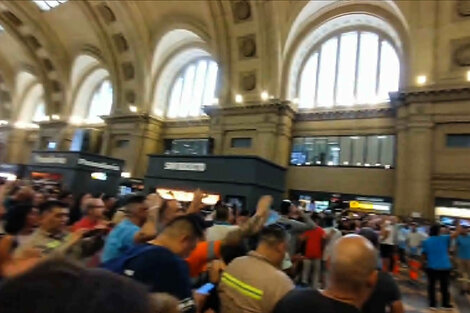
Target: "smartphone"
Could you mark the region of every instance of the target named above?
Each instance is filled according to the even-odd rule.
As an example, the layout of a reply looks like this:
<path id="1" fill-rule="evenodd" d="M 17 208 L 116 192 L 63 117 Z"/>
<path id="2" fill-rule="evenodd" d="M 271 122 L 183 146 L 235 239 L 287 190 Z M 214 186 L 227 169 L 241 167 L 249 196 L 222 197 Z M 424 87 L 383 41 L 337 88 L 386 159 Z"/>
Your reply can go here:
<path id="1" fill-rule="evenodd" d="M 207 295 L 214 289 L 215 285 L 211 283 L 207 283 L 205 284 L 196 290 L 196 292 L 203 295 Z"/>

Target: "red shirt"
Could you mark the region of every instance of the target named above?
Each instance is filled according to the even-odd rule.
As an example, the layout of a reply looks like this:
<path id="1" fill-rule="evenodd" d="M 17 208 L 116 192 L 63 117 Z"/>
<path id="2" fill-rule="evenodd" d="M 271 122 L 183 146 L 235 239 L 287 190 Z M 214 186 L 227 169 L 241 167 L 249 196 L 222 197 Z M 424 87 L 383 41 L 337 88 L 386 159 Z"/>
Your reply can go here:
<path id="1" fill-rule="evenodd" d="M 74 232 L 81 229 L 86 229 L 91 230 L 95 228 L 96 226 L 100 224 L 100 222 L 98 221 L 91 220 L 87 215 L 80 220 L 75 223 L 72 227 L 72 231 L 74 231 Z"/>
<path id="2" fill-rule="evenodd" d="M 321 259 L 322 257 L 322 241 L 324 237 L 325 239 L 325 231 L 320 227 L 316 227 L 315 229 L 305 232 L 302 237 L 306 240 L 305 257 L 309 259 Z"/>

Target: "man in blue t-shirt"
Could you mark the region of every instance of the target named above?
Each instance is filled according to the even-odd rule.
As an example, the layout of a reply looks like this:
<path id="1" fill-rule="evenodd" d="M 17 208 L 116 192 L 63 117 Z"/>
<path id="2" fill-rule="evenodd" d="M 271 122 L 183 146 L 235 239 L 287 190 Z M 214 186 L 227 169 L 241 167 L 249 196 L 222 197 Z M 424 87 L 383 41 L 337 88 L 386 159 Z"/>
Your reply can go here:
<path id="1" fill-rule="evenodd" d="M 441 227 L 437 222 L 436 224 L 432 225 L 429 233 L 430 237 L 423 242 L 422 252 L 426 259 L 427 263 L 426 270 L 428 277 L 428 294 L 429 304 L 431 309 L 437 309 L 435 289 L 436 281 L 439 280 L 440 287 L 442 295 L 442 307 L 445 309 L 451 309 L 449 289 L 449 285 L 450 271 L 452 267 L 449 254 L 451 239 L 456 237 L 458 235 L 459 231 L 458 231 L 451 235 L 440 235 Z"/>
<path id="2" fill-rule="evenodd" d="M 126 218 L 113 229 L 109 235 L 106 241 L 101 258 L 101 261 L 104 263 L 121 256 L 128 250 L 132 248 L 139 243 L 143 243 L 154 238 L 156 235 L 156 222 L 157 206 L 150 207 L 150 209 L 145 196 L 135 195 L 129 198 L 126 202 L 125 208 Z"/>
<path id="3" fill-rule="evenodd" d="M 197 214 L 191 214 L 178 217 L 167 225 L 157 238 L 151 241 L 144 247 L 135 247 L 141 251 L 126 260 L 122 268 L 123 274 L 134 279 L 146 285 L 151 293 L 167 293 L 177 298 L 179 302 L 179 308 L 180 312 L 195 312 L 196 306 L 192 294 L 189 268 L 185 260 L 194 249 L 198 241 L 203 238 L 206 225 L 203 218 Z"/>
<path id="4" fill-rule="evenodd" d="M 457 250 L 457 255 L 460 274 L 462 275 L 461 280 L 462 284 L 461 285 L 461 294 L 470 293 L 470 237 L 468 234 L 468 226 L 463 226 L 465 227 L 460 227 L 459 234 L 456 240 Z"/>

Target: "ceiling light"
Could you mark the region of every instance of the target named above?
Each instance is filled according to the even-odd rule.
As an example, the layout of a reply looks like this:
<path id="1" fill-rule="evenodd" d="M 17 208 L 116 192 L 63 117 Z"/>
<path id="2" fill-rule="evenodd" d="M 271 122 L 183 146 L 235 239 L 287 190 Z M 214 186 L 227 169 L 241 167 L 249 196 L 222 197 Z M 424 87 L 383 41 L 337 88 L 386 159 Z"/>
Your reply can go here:
<path id="1" fill-rule="evenodd" d="M 348 161 L 344 161 L 343 164 L 344 165 L 349 165 L 349 162 Z"/>
<path id="2" fill-rule="evenodd" d="M 359 136 L 350 136 L 350 139 L 356 140 L 359 139 Z"/>
<path id="3" fill-rule="evenodd" d="M 263 91 L 260 96 L 262 97 L 260 98 L 264 101 L 268 100 L 269 99 L 269 95 L 267 91 Z"/>
<path id="4" fill-rule="evenodd" d="M 131 177 L 131 173 L 129 172 L 122 172 L 121 175 L 122 178 L 130 178 Z"/>
<path id="5" fill-rule="evenodd" d="M 54 120 L 59 120 L 60 118 L 60 116 L 56 114 L 52 114 L 54 115 L 51 115 L 51 119 Z"/>
<path id="6" fill-rule="evenodd" d="M 470 70 L 466 72 L 466 80 L 469 81 L 470 81 Z"/>
<path id="7" fill-rule="evenodd" d="M 243 96 L 239 94 L 238 93 L 235 97 L 235 102 L 241 104 L 239 103 L 243 103 Z"/>
<path id="8" fill-rule="evenodd" d="M 382 136 L 377 136 L 378 139 L 385 139 L 388 137 L 384 135 L 380 135 Z"/>
<path id="9" fill-rule="evenodd" d="M 427 80 L 427 79 L 426 75 L 418 75 L 416 79 L 416 83 L 419 85 L 422 85 L 426 84 Z"/>
<path id="10" fill-rule="evenodd" d="M 137 106 L 131 105 L 129 105 L 129 110 L 134 113 L 136 113 L 138 109 Z"/>

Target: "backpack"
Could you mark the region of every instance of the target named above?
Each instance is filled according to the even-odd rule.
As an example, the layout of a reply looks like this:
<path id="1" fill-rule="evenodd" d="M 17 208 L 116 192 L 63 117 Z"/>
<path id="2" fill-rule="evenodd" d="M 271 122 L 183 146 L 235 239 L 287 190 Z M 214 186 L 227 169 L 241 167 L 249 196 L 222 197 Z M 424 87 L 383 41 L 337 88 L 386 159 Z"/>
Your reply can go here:
<path id="1" fill-rule="evenodd" d="M 114 259 L 108 261 L 100 265 L 100 268 L 110 271 L 117 274 L 124 275 L 126 268 L 127 264 L 129 261 L 147 251 L 157 248 L 156 246 L 152 245 L 139 245 L 134 247 L 129 250 L 123 255 Z"/>

